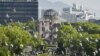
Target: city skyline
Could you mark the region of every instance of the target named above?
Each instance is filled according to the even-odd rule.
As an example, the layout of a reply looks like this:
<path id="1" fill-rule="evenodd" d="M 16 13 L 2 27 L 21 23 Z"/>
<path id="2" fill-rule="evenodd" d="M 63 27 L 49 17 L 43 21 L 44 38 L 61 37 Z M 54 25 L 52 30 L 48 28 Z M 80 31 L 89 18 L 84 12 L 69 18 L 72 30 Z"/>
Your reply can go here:
<path id="1" fill-rule="evenodd" d="M 93 12 L 95 12 L 97 17 L 100 17 L 100 7 L 97 6 L 100 5 L 99 1 L 100 2 L 99 0 L 49 0 L 47 1 L 54 2 L 59 2 L 57 1 L 65 3 L 67 5 L 72 6 L 73 3 L 75 3 L 79 6 L 82 5 L 84 9 L 88 9 Z"/>

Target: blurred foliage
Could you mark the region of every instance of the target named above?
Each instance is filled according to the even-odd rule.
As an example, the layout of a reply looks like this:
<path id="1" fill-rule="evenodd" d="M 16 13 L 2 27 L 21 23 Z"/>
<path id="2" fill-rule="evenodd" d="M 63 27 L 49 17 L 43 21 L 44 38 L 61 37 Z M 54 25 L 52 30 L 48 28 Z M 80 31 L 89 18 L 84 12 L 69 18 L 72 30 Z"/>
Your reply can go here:
<path id="1" fill-rule="evenodd" d="M 6 56 L 10 55 L 9 50 L 5 47 L 0 47 L 0 56 Z"/>
<path id="2" fill-rule="evenodd" d="M 39 56 L 50 56 L 46 53 L 42 54 L 37 55 Z"/>
<path id="3" fill-rule="evenodd" d="M 95 52 L 96 54 L 96 55 L 100 56 L 100 50 L 99 52 L 100 46 L 100 25 L 88 22 L 81 22 L 83 23 L 77 22 L 79 23 L 62 23 L 59 28 L 57 41 L 59 42 L 63 42 L 65 47 L 74 48 L 73 51 L 74 49 L 77 50 L 84 50 L 85 51 L 87 55 L 93 56 Z"/>
<path id="4" fill-rule="evenodd" d="M 27 46 L 31 46 L 34 48 L 32 49 L 36 49 L 40 44 L 41 46 L 41 43 L 46 44 L 46 41 L 45 43 L 41 37 L 38 32 L 34 32 L 34 33 L 32 36 L 28 30 L 30 29 L 30 30 L 35 31 L 35 29 L 36 27 L 34 22 L 32 21 L 29 22 L 23 23 L 18 22 L 14 22 L 13 24 L 13 22 L 6 25 L 4 25 L 0 26 L 0 56 L 6 56 L 11 55 L 9 56 L 14 56 L 14 54 L 21 54 L 22 50 Z M 28 26 L 28 29 L 27 28 Z"/>
<path id="5" fill-rule="evenodd" d="M 28 46 L 32 46 L 33 48 L 33 50 L 39 48 L 40 45 L 44 45 L 46 51 L 47 49 L 48 43 L 43 40 L 38 32 L 36 32 L 37 27 L 36 22 L 32 21 L 28 21 L 30 22 L 23 23 L 19 22 L 15 22 L 15 23 L 13 22 L 6 25 L 1 25 L 0 28 L 0 56 L 14 56 L 14 54 L 20 54 L 25 47 Z M 75 48 L 72 50 L 79 50 L 81 52 L 80 50 L 84 50 L 85 51 L 87 55 L 93 56 L 95 52 L 96 54 L 96 56 L 100 56 L 100 25 L 88 22 L 81 22 L 83 23 L 77 22 L 79 23 L 63 23 L 59 26 L 58 30 L 59 29 L 57 34 L 58 34 L 57 42 L 60 43 L 60 42 L 64 44 L 64 47 Z M 38 56 L 47 56 L 47 54 L 43 53 L 45 54 L 41 54 Z M 30 29 L 33 33 L 34 34 L 30 34 Z"/>

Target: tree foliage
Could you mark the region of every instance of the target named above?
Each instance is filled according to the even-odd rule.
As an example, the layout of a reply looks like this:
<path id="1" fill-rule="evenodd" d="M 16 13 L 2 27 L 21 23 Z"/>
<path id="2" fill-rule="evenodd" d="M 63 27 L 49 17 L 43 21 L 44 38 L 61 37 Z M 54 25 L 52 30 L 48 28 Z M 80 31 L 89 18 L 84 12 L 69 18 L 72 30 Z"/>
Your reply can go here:
<path id="1" fill-rule="evenodd" d="M 32 28 L 34 32 L 35 26 L 35 25 L 30 24 L 33 22 L 29 23 L 30 22 L 26 23 L 21 23 L 17 22 L 13 23 L 9 23 L 9 24 L 4 26 L 0 26 L 0 56 L 8 56 L 8 54 L 12 56 L 15 54 L 13 53 L 17 54 L 21 54 L 22 50 L 27 46 L 32 46 L 33 48 L 33 49 L 38 47 L 41 43 L 42 41 L 44 43 L 43 39 L 40 37 L 38 33 L 36 33 L 36 35 L 37 37 L 34 36 L 29 33 L 31 32 L 27 32 L 29 31 L 22 27 L 24 27 L 29 26 L 31 30 Z M 4 48 L 5 47 L 7 48 Z"/>
<path id="2" fill-rule="evenodd" d="M 99 25 L 92 23 L 86 22 L 84 23 L 74 23 L 70 24 L 72 23 L 67 23 L 61 24 L 60 28 L 59 26 L 58 37 L 58 42 L 63 42 L 65 47 L 68 47 L 73 49 L 74 50 L 84 50 L 85 51 L 87 55 L 93 56 L 95 53 L 95 55 L 99 55 L 100 56 L 100 52 L 99 54 L 100 50 L 99 52 L 100 47 L 99 43 L 100 45 L 100 40 L 99 42 L 100 38 L 100 25 Z"/>

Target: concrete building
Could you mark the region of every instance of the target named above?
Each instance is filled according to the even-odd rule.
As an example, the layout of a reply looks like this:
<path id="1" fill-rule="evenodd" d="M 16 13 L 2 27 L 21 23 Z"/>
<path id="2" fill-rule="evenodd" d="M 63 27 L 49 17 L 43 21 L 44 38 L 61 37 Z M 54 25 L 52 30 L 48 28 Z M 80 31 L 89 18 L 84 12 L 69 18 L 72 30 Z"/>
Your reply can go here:
<path id="1" fill-rule="evenodd" d="M 76 4 L 73 4 L 73 7 L 69 8 L 63 8 L 62 17 L 63 18 L 67 20 L 67 22 L 72 22 L 70 23 L 78 22 L 82 22 L 90 19 L 94 19 L 95 15 L 91 13 L 87 10 L 83 10 L 82 6 L 81 5 L 79 9 L 77 9 Z"/>
<path id="2" fill-rule="evenodd" d="M 33 19 L 38 20 L 38 0 L 0 0 L 0 23 L 2 24 L 7 23 L 12 21 L 17 22 L 15 21 L 26 22 Z"/>
<path id="3" fill-rule="evenodd" d="M 49 9 L 47 10 L 46 10 L 42 13 L 44 13 L 43 16 L 44 17 L 39 20 L 39 31 L 41 36 L 50 44 L 55 44 L 56 42 L 57 34 L 58 28 L 61 22 L 65 20 L 60 20 L 59 14 L 54 10 L 53 9 Z"/>

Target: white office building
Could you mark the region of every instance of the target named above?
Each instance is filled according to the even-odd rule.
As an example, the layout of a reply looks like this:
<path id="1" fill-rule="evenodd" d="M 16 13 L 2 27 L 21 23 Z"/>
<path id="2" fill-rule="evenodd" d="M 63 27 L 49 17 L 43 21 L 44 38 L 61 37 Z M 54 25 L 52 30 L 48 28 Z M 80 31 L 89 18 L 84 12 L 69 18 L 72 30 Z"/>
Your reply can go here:
<path id="1" fill-rule="evenodd" d="M 76 4 L 73 4 L 73 7 L 69 8 L 63 8 L 63 11 L 61 17 L 65 19 L 66 20 L 68 21 L 66 22 L 71 22 L 72 23 L 76 22 L 80 22 L 83 21 L 81 22 L 86 21 L 90 19 L 94 19 L 95 15 L 91 13 L 87 10 L 83 10 L 81 5 L 79 9 L 76 8 Z"/>

